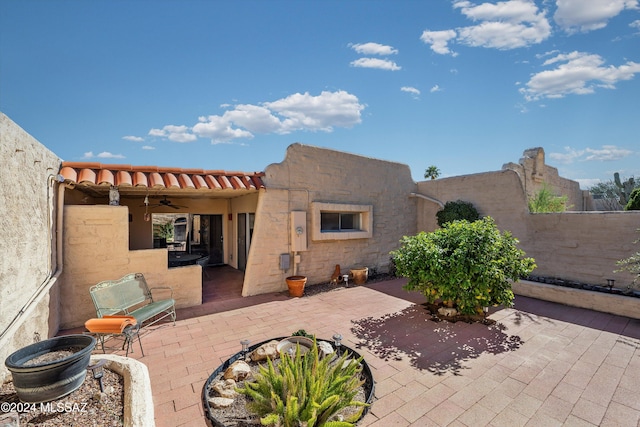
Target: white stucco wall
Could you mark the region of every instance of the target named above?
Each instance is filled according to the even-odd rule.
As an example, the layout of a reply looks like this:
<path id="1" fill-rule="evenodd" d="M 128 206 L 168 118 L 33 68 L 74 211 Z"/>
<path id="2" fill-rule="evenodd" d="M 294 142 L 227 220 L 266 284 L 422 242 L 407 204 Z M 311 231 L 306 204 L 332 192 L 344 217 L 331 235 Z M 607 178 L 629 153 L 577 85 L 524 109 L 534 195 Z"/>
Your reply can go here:
<path id="1" fill-rule="evenodd" d="M 0 112 L 0 201 L 0 228 L 3 234 L 0 242 L 0 358 L 2 362 L 14 351 L 33 342 L 35 337 L 45 339 L 57 331 L 56 319 L 49 321 L 49 303 L 55 304 L 55 283 L 50 280 L 55 268 L 55 253 L 53 249 L 55 214 L 54 208 L 57 194 L 57 185 L 54 178 L 61 162 L 59 158 L 22 129 L 5 115 Z M 0 382 L 7 378 L 8 374 L 3 362 L 0 366 Z M 25 313 L 19 314 L 23 308 Z"/>

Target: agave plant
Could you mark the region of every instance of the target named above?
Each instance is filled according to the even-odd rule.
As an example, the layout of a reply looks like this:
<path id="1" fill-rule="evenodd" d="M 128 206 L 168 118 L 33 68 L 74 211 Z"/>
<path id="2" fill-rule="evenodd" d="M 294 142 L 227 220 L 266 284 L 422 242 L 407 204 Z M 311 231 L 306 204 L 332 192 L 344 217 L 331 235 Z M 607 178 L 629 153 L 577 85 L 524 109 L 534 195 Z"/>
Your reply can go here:
<path id="1" fill-rule="evenodd" d="M 320 358 L 316 340 L 308 353 L 303 354 L 298 344 L 294 357 L 284 353 L 277 368 L 268 358 L 266 367 L 262 365 L 254 381 L 248 381 L 237 391 L 251 398 L 252 402 L 248 404 L 248 409 L 260 416 L 260 423 L 265 426 L 292 427 L 352 427 L 360 417 L 367 404 L 354 399 L 364 382 L 361 378 L 361 359 L 350 359 L 347 351 L 337 358 L 326 357 Z M 352 415 L 342 421 L 333 417 L 343 409 L 351 406 L 360 408 Z"/>

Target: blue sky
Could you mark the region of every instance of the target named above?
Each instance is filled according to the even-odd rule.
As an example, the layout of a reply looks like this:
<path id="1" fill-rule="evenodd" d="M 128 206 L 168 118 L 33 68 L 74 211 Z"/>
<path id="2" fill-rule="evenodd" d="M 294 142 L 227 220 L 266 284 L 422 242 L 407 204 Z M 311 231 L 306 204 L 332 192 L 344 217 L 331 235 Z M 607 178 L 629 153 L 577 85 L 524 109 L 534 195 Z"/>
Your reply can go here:
<path id="1" fill-rule="evenodd" d="M 426 167 L 436 165 L 446 177 L 501 169 L 504 163 L 517 162 L 526 148 L 544 147 L 548 164 L 558 168 L 561 175 L 579 181 L 583 187 L 612 178 L 613 172 L 640 177 L 640 6 L 637 0 L 563 0 L 482 2 L 433 0 L 341 1 L 247 1 L 161 0 L 155 1 L 3 0 L 0 4 L 0 110 L 64 160 L 213 169 L 259 171 L 284 159 L 287 145 L 298 142 L 409 164 L 415 180 L 421 180 Z"/>

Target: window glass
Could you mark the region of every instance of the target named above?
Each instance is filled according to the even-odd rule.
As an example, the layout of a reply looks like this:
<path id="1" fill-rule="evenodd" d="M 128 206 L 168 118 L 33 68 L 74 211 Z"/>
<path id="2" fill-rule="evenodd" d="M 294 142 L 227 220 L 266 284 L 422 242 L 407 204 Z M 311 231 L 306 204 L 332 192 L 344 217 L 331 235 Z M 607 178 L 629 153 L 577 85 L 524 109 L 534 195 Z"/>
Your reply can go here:
<path id="1" fill-rule="evenodd" d="M 340 214 L 338 213 L 325 212 L 321 212 L 321 231 L 340 231 Z"/>

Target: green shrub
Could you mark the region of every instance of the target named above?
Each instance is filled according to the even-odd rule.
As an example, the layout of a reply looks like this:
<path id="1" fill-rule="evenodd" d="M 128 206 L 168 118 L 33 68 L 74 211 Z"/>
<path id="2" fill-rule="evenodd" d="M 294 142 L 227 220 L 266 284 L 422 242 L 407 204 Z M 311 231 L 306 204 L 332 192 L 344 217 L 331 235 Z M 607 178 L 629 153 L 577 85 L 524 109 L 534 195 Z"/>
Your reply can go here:
<path id="1" fill-rule="evenodd" d="M 624 210 L 640 210 L 640 187 L 638 187 L 631 192 L 628 202 L 624 208 Z"/>
<path id="2" fill-rule="evenodd" d="M 475 208 L 472 203 L 460 200 L 452 201 L 446 202 L 443 208 L 436 213 L 437 221 L 438 225 L 441 227 L 446 223 L 458 220 L 466 220 L 472 222 L 477 220 L 481 217 Z"/>
<path id="3" fill-rule="evenodd" d="M 543 186 L 533 197 L 529 198 L 528 203 L 529 211 L 533 213 L 545 213 L 562 212 L 566 211 L 568 198 L 566 195 L 558 196 L 554 194 L 548 186 L 545 183 Z"/>
<path id="4" fill-rule="evenodd" d="M 310 351 L 303 355 L 298 345 L 296 355 L 292 357 L 285 353 L 281 355 L 280 363 L 276 368 L 269 358 L 266 367 L 262 366 L 254 381 L 248 381 L 237 391 L 250 397 L 253 401 L 247 405 L 249 409 L 260 416 L 261 424 L 266 426 L 293 427 L 305 426 L 310 427 L 322 426 L 327 427 L 352 427 L 361 415 L 366 403 L 353 400 L 364 381 L 360 379 L 362 358 L 350 361 L 347 351 L 335 361 L 330 356 L 320 359 L 317 345 L 315 341 Z M 360 410 L 344 421 L 331 420 L 336 413 L 349 406 L 359 406 Z"/>
<path id="5" fill-rule="evenodd" d="M 511 306 L 514 297 L 510 281 L 516 281 L 530 273 L 536 267 L 533 258 L 524 258 L 525 252 L 517 248 L 518 240 L 508 232 L 500 233 L 491 216 L 474 222 L 462 221 L 454 221 L 431 233 L 422 232 L 417 235 L 402 238 L 401 247 L 392 253 L 399 276 L 410 278 L 404 289 L 421 291 L 431 304 L 438 301 L 453 302 L 461 314 L 478 314 L 482 312 L 482 307 L 498 305 Z"/>

